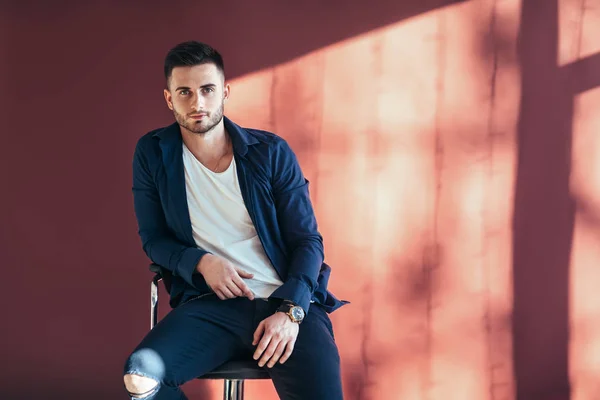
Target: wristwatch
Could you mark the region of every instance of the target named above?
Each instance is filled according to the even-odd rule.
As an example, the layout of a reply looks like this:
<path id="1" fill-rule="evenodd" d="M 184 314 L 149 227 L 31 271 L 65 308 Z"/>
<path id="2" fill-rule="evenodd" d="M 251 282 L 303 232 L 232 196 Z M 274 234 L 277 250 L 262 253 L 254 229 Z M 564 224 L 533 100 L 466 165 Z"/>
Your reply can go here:
<path id="1" fill-rule="evenodd" d="M 283 301 L 277 310 L 277 312 L 282 312 L 286 314 L 290 318 L 292 322 L 298 323 L 298 324 L 302 322 L 305 316 L 305 312 L 304 312 L 303 308 L 289 301 Z"/>

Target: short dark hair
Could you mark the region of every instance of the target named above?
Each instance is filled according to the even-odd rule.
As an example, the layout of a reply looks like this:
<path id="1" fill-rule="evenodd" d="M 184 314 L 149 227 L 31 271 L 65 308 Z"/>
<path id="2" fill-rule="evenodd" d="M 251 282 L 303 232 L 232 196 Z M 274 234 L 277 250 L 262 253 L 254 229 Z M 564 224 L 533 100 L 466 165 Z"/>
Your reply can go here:
<path id="1" fill-rule="evenodd" d="M 164 64 L 164 72 L 167 84 L 175 67 L 184 66 L 192 66 L 210 63 L 214 64 L 224 75 L 224 64 L 223 59 L 220 53 L 212 47 L 204 43 L 193 41 L 186 41 L 178 44 L 167 53 Z"/>

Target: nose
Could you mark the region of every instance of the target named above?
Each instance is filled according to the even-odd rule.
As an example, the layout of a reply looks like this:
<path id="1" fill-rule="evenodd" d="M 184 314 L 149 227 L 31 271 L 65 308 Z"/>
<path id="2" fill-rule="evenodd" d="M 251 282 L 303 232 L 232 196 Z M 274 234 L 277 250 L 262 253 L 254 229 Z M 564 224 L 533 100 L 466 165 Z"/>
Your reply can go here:
<path id="1" fill-rule="evenodd" d="M 204 99 L 200 92 L 198 91 L 192 97 L 191 102 L 192 102 L 191 106 L 194 111 L 198 111 L 203 109 L 204 103 Z"/>

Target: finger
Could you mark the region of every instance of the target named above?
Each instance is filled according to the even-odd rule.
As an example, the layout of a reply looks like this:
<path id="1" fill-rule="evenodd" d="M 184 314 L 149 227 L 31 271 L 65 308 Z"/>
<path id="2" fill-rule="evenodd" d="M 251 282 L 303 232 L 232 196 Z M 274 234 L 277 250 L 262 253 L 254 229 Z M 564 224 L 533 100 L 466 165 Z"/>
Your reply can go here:
<path id="1" fill-rule="evenodd" d="M 227 299 L 231 299 L 237 297 L 228 289 L 229 288 L 225 286 L 221 288 L 221 292 Z"/>
<path id="2" fill-rule="evenodd" d="M 282 364 L 286 362 L 288 360 L 292 353 L 294 349 L 294 341 L 290 341 L 292 342 L 288 342 L 284 353 L 282 357 L 280 358 L 279 362 Z"/>
<path id="3" fill-rule="evenodd" d="M 234 282 L 229 282 L 227 285 L 227 289 L 236 297 L 240 297 L 244 295 L 242 291 Z"/>
<path id="4" fill-rule="evenodd" d="M 267 365 L 268 368 L 272 368 L 277 362 L 280 358 L 286 347 L 287 343 L 288 342 L 281 340 L 283 341 L 280 341 L 275 350 L 275 351 L 268 362 Z"/>
<path id="5" fill-rule="evenodd" d="M 256 345 L 258 344 L 265 329 L 265 325 L 264 321 L 261 321 L 254 333 L 252 345 Z"/>
<path id="6" fill-rule="evenodd" d="M 233 279 L 233 281 L 240 290 L 241 290 L 242 294 L 239 295 L 241 296 L 245 296 L 249 298 L 250 300 L 254 300 L 254 295 L 245 282 L 238 276 Z"/>
<path id="7" fill-rule="evenodd" d="M 239 268 L 235 268 L 235 269 L 239 276 L 240 276 L 243 278 L 249 279 L 253 278 L 254 275 L 251 273 L 249 273 Z"/>
<path id="8" fill-rule="evenodd" d="M 259 367 L 263 367 L 271 358 L 275 352 L 281 340 L 281 339 L 273 337 L 272 337 L 270 341 L 268 346 L 263 353 L 261 358 L 258 363 Z"/>
<path id="9" fill-rule="evenodd" d="M 214 292 L 220 300 L 225 300 L 226 298 L 221 292 L 220 290 L 214 290 Z"/>
<path id="10" fill-rule="evenodd" d="M 264 356 L 264 353 L 270 344 L 272 340 L 272 336 L 267 333 L 264 333 L 257 347 L 253 356 L 254 359 L 258 361 L 261 356 Z"/>

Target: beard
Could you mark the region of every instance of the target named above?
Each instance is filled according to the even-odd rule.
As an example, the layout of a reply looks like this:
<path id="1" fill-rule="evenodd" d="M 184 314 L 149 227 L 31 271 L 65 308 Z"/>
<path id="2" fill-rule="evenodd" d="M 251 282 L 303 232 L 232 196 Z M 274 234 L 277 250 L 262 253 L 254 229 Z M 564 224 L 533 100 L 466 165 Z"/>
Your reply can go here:
<path id="1" fill-rule="evenodd" d="M 187 117 L 186 115 L 178 113 L 174 108 L 173 113 L 177 123 L 183 128 L 194 134 L 204 134 L 212 130 L 215 126 L 219 124 L 223 118 L 224 106 L 222 102 L 218 109 L 213 112 L 204 112 L 207 114 L 202 120 L 198 121 Z"/>

